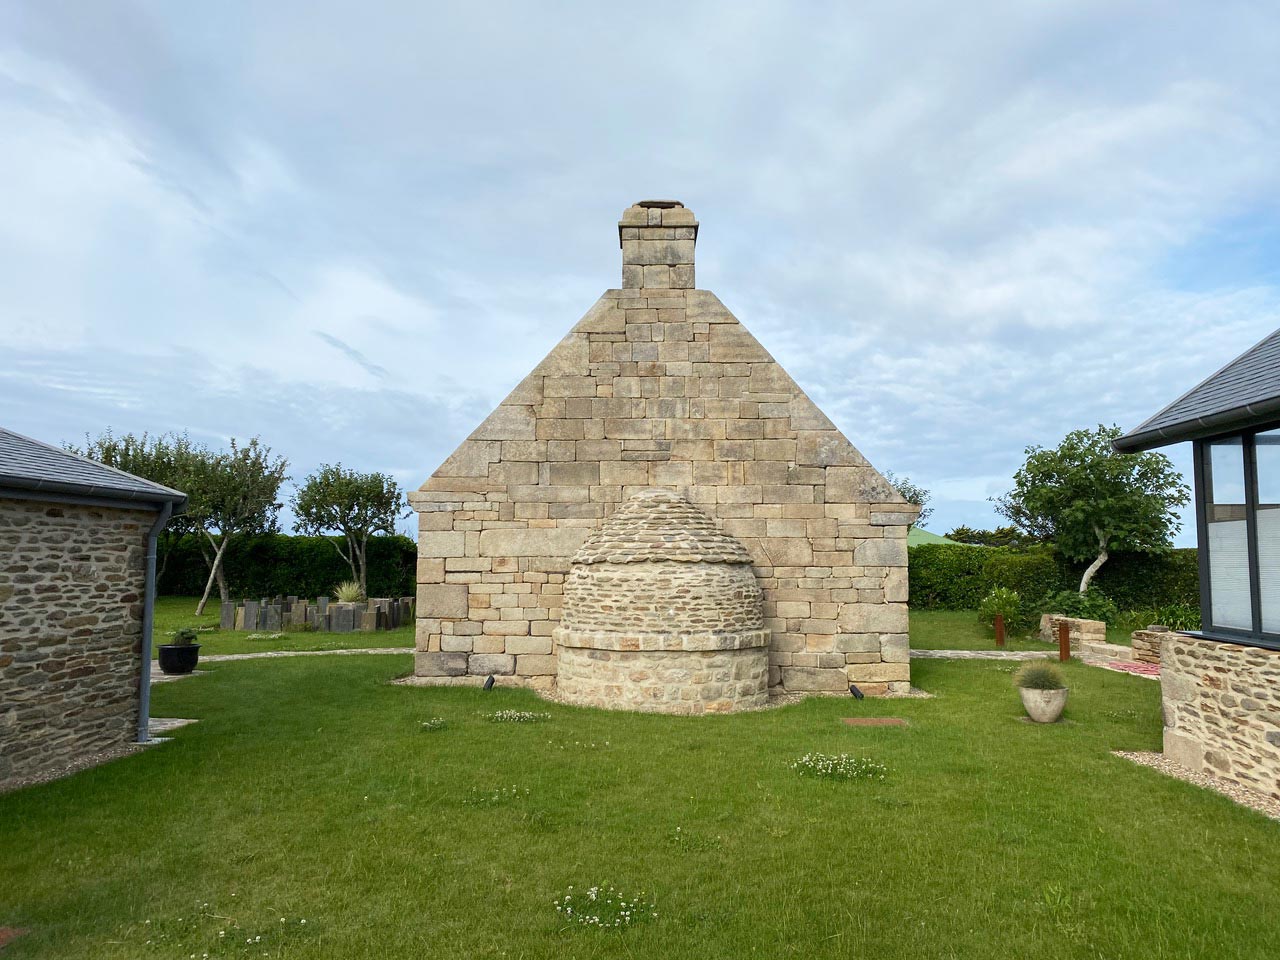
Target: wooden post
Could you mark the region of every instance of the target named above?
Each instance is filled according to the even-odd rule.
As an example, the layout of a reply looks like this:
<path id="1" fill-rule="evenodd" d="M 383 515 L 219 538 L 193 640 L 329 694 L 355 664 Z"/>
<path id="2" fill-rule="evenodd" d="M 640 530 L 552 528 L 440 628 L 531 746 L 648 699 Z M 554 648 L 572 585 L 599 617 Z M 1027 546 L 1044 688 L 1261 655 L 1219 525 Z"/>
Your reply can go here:
<path id="1" fill-rule="evenodd" d="M 1059 658 L 1061 662 L 1066 662 L 1071 659 L 1070 640 L 1070 628 L 1067 620 L 1060 620 L 1058 626 Z"/>
<path id="2" fill-rule="evenodd" d="M 1005 645 L 1005 627 L 1003 615 L 997 612 L 994 619 L 995 641 L 997 648 L 1003 648 Z"/>

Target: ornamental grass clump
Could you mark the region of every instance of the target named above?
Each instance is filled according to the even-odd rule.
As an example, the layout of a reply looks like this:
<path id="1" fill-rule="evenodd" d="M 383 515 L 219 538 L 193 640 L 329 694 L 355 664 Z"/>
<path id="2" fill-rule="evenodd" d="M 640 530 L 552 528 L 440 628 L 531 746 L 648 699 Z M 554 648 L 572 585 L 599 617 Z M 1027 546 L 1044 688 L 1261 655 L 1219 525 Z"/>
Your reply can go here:
<path id="1" fill-rule="evenodd" d="M 612 885 L 591 886 L 583 893 L 575 893 L 574 886 L 569 886 L 567 894 L 553 902 L 556 911 L 570 926 L 591 927 L 601 929 L 622 929 L 643 921 L 657 918 L 656 902 L 647 898 L 644 890 L 633 897 L 626 896 Z"/>
<path id="2" fill-rule="evenodd" d="M 860 758 L 844 753 L 832 755 L 820 753 L 808 753 L 794 761 L 790 766 L 801 776 L 843 781 L 860 779 L 885 781 L 888 770 L 884 764 L 867 757 Z"/>
<path id="3" fill-rule="evenodd" d="M 366 599 L 363 589 L 357 581 L 345 581 L 336 585 L 334 589 L 334 601 L 341 603 L 358 603 Z"/>
<path id="4" fill-rule="evenodd" d="M 1066 685 L 1061 672 L 1055 664 L 1041 660 L 1029 661 L 1017 670 L 1013 677 L 1014 684 L 1017 688 L 1040 690 L 1057 690 L 1064 689 Z"/>
<path id="5" fill-rule="evenodd" d="M 551 713 L 511 710 L 501 710 L 485 715 L 488 721 L 498 723 L 533 723 L 549 721 L 551 717 Z"/>

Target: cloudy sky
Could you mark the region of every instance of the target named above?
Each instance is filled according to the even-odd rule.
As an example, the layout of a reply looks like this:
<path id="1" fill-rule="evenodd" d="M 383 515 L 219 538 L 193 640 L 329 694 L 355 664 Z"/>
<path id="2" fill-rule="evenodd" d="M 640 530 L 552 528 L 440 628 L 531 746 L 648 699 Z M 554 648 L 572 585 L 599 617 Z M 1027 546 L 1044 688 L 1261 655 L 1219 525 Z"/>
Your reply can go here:
<path id="1" fill-rule="evenodd" d="M 699 216 L 698 285 L 716 291 L 877 466 L 910 476 L 935 492 L 935 530 L 997 522 L 987 498 L 1005 490 L 1027 444 L 1053 444 L 1070 428 L 1104 422 L 1131 427 L 1280 324 L 1280 13 L 1273 3 L 911 3 L 433 4 L 417 2 L 218 4 L 0 2 L 0 424 L 48 441 L 81 440 L 86 432 L 185 430 L 212 445 L 257 434 L 289 458 L 299 479 L 322 460 L 387 471 L 415 487 L 621 274 L 615 222 L 628 203 L 647 197 L 678 197 Z"/>

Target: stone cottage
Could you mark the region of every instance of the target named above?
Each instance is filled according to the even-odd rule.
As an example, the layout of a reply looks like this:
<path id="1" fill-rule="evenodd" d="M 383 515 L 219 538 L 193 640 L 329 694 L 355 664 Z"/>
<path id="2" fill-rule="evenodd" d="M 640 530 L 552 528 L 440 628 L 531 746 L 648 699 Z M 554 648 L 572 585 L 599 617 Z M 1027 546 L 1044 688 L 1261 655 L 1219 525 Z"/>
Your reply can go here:
<path id="1" fill-rule="evenodd" d="M 584 657 L 570 623 L 557 634 L 575 581 L 601 575 L 584 569 L 602 560 L 590 548 L 579 554 L 616 512 L 654 509 L 653 490 L 674 494 L 654 522 L 667 525 L 675 514 L 717 545 L 718 571 L 697 548 L 685 552 L 640 547 L 606 557 L 613 564 L 666 565 L 654 577 L 759 590 L 759 624 L 753 624 L 744 592 L 738 600 L 703 604 L 729 621 L 701 625 L 707 649 L 683 652 L 714 658 L 715 637 L 734 635 L 744 652 L 758 630 L 768 692 L 847 691 L 851 682 L 870 695 L 905 692 L 909 687 L 906 531 L 918 512 L 866 460 L 712 292 L 695 289 L 694 255 L 700 224 L 680 202 L 646 200 L 625 210 L 617 229 L 623 256 L 622 288 L 610 290 L 410 498 L 419 515 L 417 676 L 443 683 L 473 682 L 490 675 L 548 691 L 562 666 L 560 651 L 573 642 L 571 670 L 576 690 L 596 689 L 584 699 L 621 706 L 630 694 L 617 684 L 592 684 L 581 672 L 603 661 L 600 649 Z M 620 604 L 615 630 L 593 613 L 596 632 L 612 633 L 618 654 L 650 649 L 676 653 L 656 614 L 629 640 Z M 730 682 L 749 701 L 752 666 L 703 671 L 705 683 Z M 689 592 L 664 608 L 676 634 L 689 606 Z M 695 701 L 730 710 L 739 703 L 718 689 Z M 680 682 L 654 698 L 691 696 Z M 697 578 L 672 566 L 688 560 L 702 568 Z M 679 535 L 666 526 L 654 538 Z"/>
<path id="2" fill-rule="evenodd" d="M 0 428 L 0 786 L 73 767 L 99 754 L 146 739 L 151 614 L 154 591 L 155 538 L 174 510 L 185 503 L 184 494 Z"/>

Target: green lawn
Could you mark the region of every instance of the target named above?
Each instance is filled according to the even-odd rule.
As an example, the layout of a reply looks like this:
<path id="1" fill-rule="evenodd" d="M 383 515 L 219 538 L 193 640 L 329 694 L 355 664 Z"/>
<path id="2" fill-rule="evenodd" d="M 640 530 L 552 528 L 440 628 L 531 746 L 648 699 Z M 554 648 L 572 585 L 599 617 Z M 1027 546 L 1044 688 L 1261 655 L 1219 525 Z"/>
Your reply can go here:
<path id="1" fill-rule="evenodd" d="M 1280 826 L 1214 795 L 1113 757 L 1110 750 L 1160 748 L 1159 686 L 1147 680 L 1068 663 L 1071 696 L 1066 723 L 1045 727 L 1023 723 L 1006 664 L 917 661 L 912 679 L 938 696 L 930 700 L 814 699 L 775 711 L 698 720 L 605 712 L 547 704 L 526 691 L 392 687 L 385 681 L 410 669 L 409 656 L 211 663 L 208 675 L 155 688 L 155 715 L 201 718 L 167 744 L 58 782 L 0 797 L 0 923 L 30 928 L 4 958 L 288 957 L 293 958 L 575 957 L 1040 958 L 1274 957 L 1280 902 Z M 658 916 L 623 932 L 564 927 L 551 902 L 597 882 L 656 898 Z M 848 752 L 887 764 L 887 780 L 835 783 L 798 777 L 788 765 L 805 751 Z M 549 723 L 491 724 L 479 714 L 501 708 L 549 711 Z M 908 728 L 851 728 L 838 721 L 852 715 L 906 717 Z M 494 805 L 471 804 L 474 794 L 515 786 L 516 798 Z M 423 733 L 422 720 L 446 717 L 447 729 Z"/>
<path id="2" fill-rule="evenodd" d="M 389 647 L 414 647 L 414 627 L 410 624 L 390 631 L 338 633 L 310 632 L 285 632 L 279 638 L 269 639 L 266 631 L 221 631 L 200 633 L 201 654 L 234 654 L 278 650 L 326 650 Z M 220 605 L 216 598 L 210 600 L 203 615 L 198 617 L 195 613 L 199 597 L 162 596 L 157 598 L 155 608 L 154 644 L 169 643 L 173 631 L 185 627 L 218 627 Z M 261 635 L 256 639 L 249 639 L 252 632 Z"/>
<path id="3" fill-rule="evenodd" d="M 910 643 L 913 648 L 930 649 L 996 650 L 993 629 L 979 623 L 976 611 L 914 610 L 910 610 Z M 1025 628 L 1018 631 L 1010 631 L 1006 638 L 1006 650 L 1049 650 L 1049 646 L 1035 638 L 1036 628 Z M 1107 637 L 1108 642 L 1129 646 L 1130 642 L 1129 632 L 1109 627 Z"/>

